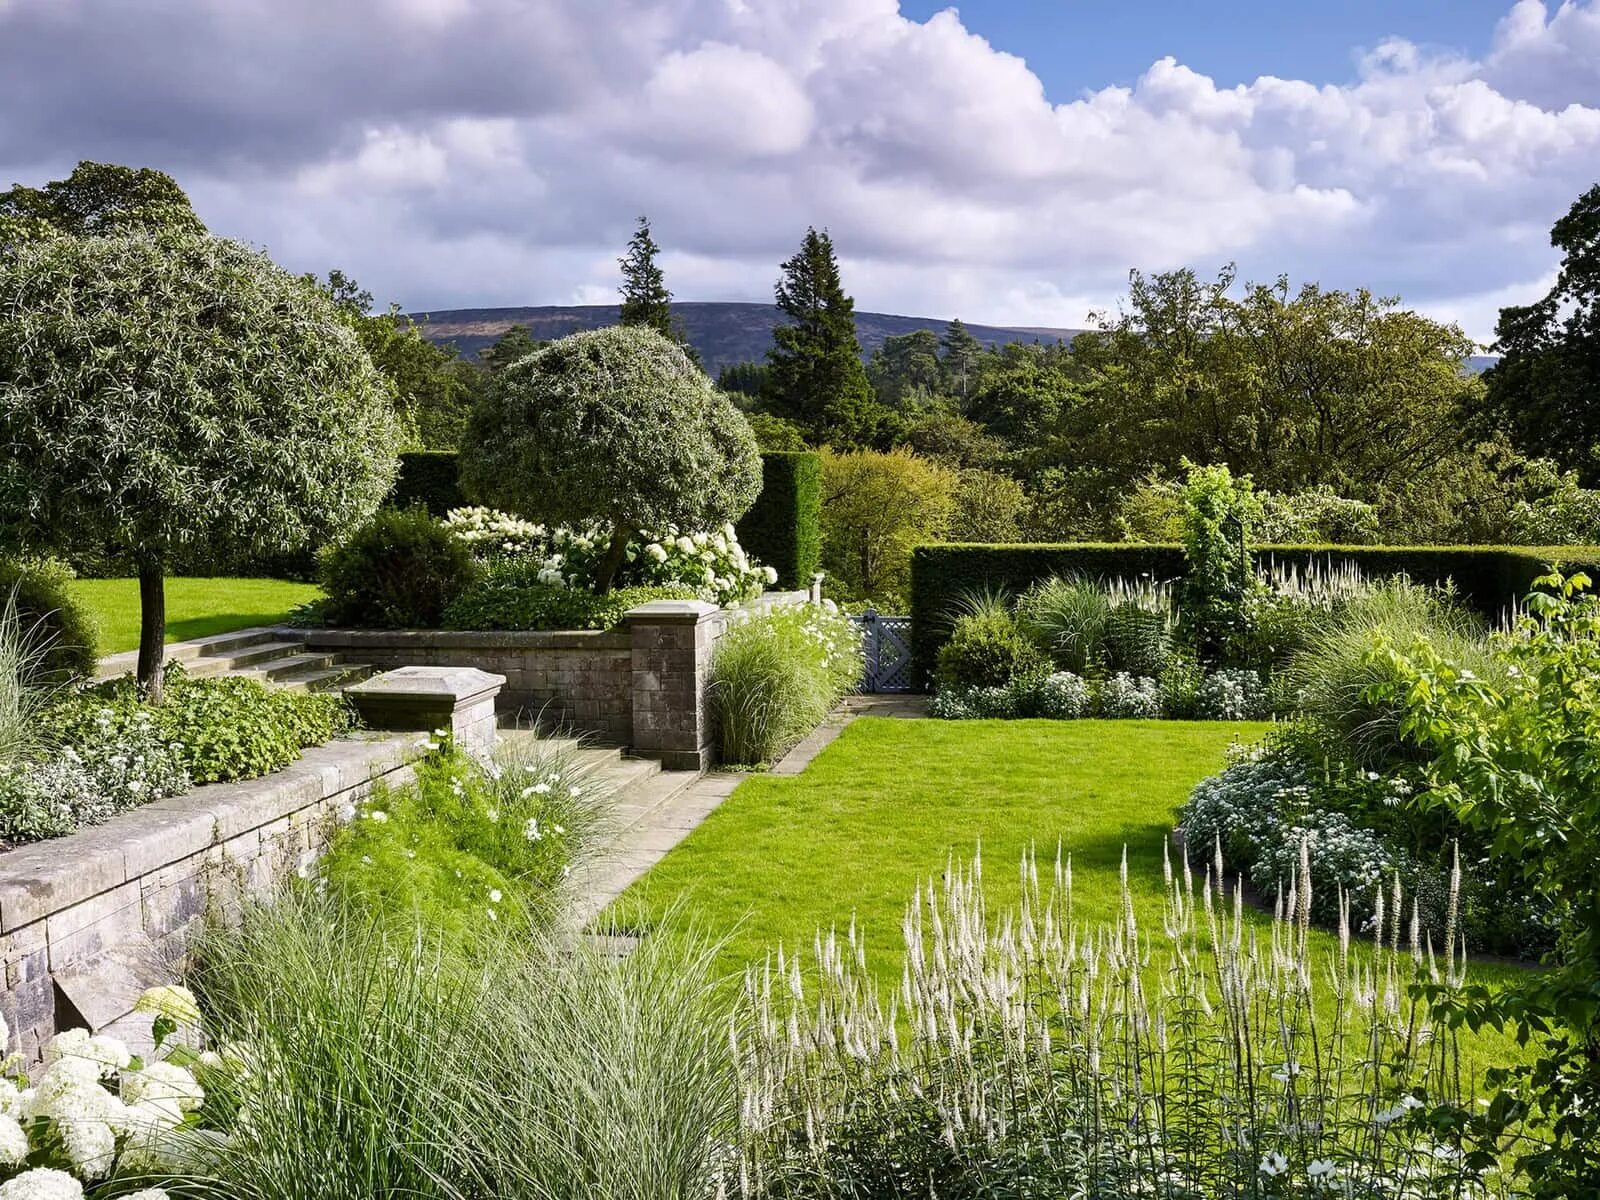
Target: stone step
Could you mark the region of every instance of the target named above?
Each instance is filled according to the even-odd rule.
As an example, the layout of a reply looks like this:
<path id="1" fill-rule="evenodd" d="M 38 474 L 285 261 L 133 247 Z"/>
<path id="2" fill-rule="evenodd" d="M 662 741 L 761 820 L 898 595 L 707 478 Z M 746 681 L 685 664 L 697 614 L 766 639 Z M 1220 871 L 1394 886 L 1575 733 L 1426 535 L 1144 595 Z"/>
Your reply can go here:
<path id="1" fill-rule="evenodd" d="M 376 672 L 371 664 L 336 661 L 329 666 L 297 670 L 271 679 L 273 685 L 283 690 L 297 692 L 319 692 L 341 689 L 369 678 Z"/>
<path id="2" fill-rule="evenodd" d="M 220 664 L 223 671 L 238 671 L 306 654 L 304 642 L 275 640 L 264 642 L 223 654 L 212 654 L 204 655 L 185 664 L 191 669 L 203 666 L 209 668 L 214 664 Z M 331 660 L 334 654 L 320 655 Z"/>
<path id="3" fill-rule="evenodd" d="M 282 679 L 294 677 L 305 672 L 326 670 L 335 666 L 339 656 L 332 652 L 322 653 L 298 652 L 279 656 L 235 667 L 223 673 L 270 683 L 275 683 Z"/>
<path id="4" fill-rule="evenodd" d="M 178 661 L 188 666 L 196 660 L 212 656 L 228 656 L 268 642 L 289 640 L 283 636 L 285 631 L 273 628 L 259 627 L 179 642 L 167 643 L 164 652 L 164 661 Z M 134 672 L 137 665 L 137 649 L 103 657 L 98 663 L 96 678 L 107 679 Z"/>
<path id="5" fill-rule="evenodd" d="M 645 821 L 669 806 L 688 788 L 703 776 L 701 772 L 690 770 L 667 770 L 661 769 L 630 781 L 629 785 L 613 797 L 613 809 L 618 825 L 625 829 Z"/>

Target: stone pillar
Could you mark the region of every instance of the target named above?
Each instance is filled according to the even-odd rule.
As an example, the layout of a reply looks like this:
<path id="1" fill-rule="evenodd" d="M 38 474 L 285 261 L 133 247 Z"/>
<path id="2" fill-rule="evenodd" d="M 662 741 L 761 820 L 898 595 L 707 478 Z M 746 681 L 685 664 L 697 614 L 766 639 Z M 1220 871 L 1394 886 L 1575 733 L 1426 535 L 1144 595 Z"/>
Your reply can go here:
<path id="1" fill-rule="evenodd" d="M 668 770 L 705 770 L 714 759 L 714 732 L 710 718 L 707 689 L 711 651 L 721 627 L 722 611 L 714 605 L 700 601 L 652 601 L 629 610 L 626 616 L 632 639 L 633 717 L 633 747 L 638 753 L 659 758 Z"/>
<path id="2" fill-rule="evenodd" d="M 376 729 L 429 731 L 447 728 L 461 747 L 484 758 L 493 752 L 496 736 L 495 699 L 507 680 L 504 675 L 492 674 L 473 667 L 408 666 L 379 674 L 344 690 L 368 726 Z"/>

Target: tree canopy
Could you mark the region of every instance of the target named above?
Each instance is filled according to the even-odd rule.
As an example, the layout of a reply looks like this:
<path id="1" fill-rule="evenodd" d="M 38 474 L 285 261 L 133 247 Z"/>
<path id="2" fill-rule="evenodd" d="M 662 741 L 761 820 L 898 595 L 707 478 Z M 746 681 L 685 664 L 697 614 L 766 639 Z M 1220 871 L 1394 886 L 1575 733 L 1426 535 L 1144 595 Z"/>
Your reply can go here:
<path id="1" fill-rule="evenodd" d="M 185 193 L 171 176 L 150 168 L 133 168 L 84 160 L 64 180 L 52 181 L 37 189 L 19 184 L 0 194 L 0 246 L 52 236 L 97 236 L 166 230 L 201 234 L 206 231 Z"/>
<path id="2" fill-rule="evenodd" d="M 1587 484 L 1600 481 L 1600 344 L 1600 187 L 1600 183 L 1585 192 L 1552 228 L 1551 242 L 1563 255 L 1556 283 L 1544 297 L 1530 305 L 1503 308 L 1498 319 L 1496 348 L 1502 357 L 1485 376 L 1487 389 L 1482 408 L 1491 425 L 1506 430 L 1523 453 L 1551 458 L 1565 468 L 1576 469 Z"/>
<path id="3" fill-rule="evenodd" d="M 789 321 L 773 329 L 774 347 L 769 351 L 768 402 L 776 414 L 800 424 L 813 440 L 841 446 L 870 444 L 883 417 L 861 360 L 861 349 L 855 329 L 853 300 L 844 291 L 830 235 L 810 228 L 798 252 L 782 265 L 782 275 L 775 287 L 775 302 Z"/>
<path id="4" fill-rule="evenodd" d="M 753 504 L 761 485 L 761 465 L 755 439 L 745 418 L 675 344 L 650 328 L 619 326 L 567 336 L 495 374 L 469 423 L 462 454 L 462 479 L 469 496 L 536 520 L 582 526 L 592 522 L 607 526 L 612 544 L 597 573 L 596 591 L 607 590 L 634 534 L 673 525 L 702 529 L 738 519 Z"/>
<path id="5" fill-rule="evenodd" d="M 8 453 L 0 461 L 0 526 L 13 544 L 51 549 L 99 537 L 138 564 L 144 610 L 140 652 L 140 681 L 158 692 L 163 624 L 161 574 L 175 553 L 198 546 L 266 554 L 291 552 L 339 536 L 374 510 L 392 485 L 398 436 L 389 387 L 326 292 L 243 245 L 202 234 L 168 231 L 114 237 L 58 236 L 23 244 L 0 262 L 0 429 Z"/>

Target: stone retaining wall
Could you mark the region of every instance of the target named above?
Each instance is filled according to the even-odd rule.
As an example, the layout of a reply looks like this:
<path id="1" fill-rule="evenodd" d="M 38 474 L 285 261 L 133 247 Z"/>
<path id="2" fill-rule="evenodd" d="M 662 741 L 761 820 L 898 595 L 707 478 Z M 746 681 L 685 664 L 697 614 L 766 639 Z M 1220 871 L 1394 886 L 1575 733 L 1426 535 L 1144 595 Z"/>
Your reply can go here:
<path id="1" fill-rule="evenodd" d="M 244 896 L 265 896 L 290 873 L 304 873 L 340 820 L 354 815 L 355 805 L 378 782 L 393 785 L 409 781 L 419 735 L 411 734 L 339 741 L 310 750 L 286 770 L 252 781 L 210 785 L 136 809 L 74 834 L 0 853 L 0 958 L 5 970 L 0 1009 L 16 1040 L 12 1048 L 33 1062 L 43 1042 L 59 1029 L 83 1026 L 100 1031 L 124 1017 L 145 985 L 163 980 L 209 908 L 234 905 Z"/>
<path id="2" fill-rule="evenodd" d="M 614 631 L 472 632 L 413 630 L 315 629 L 295 632 L 313 653 L 337 653 L 383 670 L 413 665 L 474 667 L 507 677 L 497 702 L 501 712 L 542 719 L 547 725 L 576 728 L 615 744 L 630 745 L 633 739 L 632 635 L 626 628 Z"/>

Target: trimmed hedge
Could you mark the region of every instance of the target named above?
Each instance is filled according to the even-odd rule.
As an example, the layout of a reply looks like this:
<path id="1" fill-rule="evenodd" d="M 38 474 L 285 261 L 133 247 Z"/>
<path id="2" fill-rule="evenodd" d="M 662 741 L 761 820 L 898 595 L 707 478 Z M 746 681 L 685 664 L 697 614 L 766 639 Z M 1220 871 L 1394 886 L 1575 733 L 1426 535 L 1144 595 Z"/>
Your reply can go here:
<path id="1" fill-rule="evenodd" d="M 913 651 L 916 677 L 925 683 L 935 673 L 938 651 L 948 637 L 952 606 L 967 592 L 1002 589 L 1014 595 L 1055 574 L 1176 580 L 1186 572 L 1182 546 L 1163 544 L 1080 544 L 996 545 L 956 544 L 921 546 L 913 552 L 911 574 Z M 1352 562 L 1369 576 L 1405 573 L 1417 582 L 1435 584 L 1452 579 L 1462 601 L 1492 620 L 1531 589 L 1532 583 L 1553 562 L 1584 571 L 1600 584 L 1600 547 L 1277 545 L 1251 548 L 1256 560 L 1305 566 L 1314 561 Z"/>
<path id="2" fill-rule="evenodd" d="M 460 485 L 458 452 L 453 450 L 431 450 L 400 453 L 397 480 L 387 502 L 390 507 L 403 508 L 421 505 L 433 516 L 442 517 L 451 509 L 466 506 L 469 502 Z"/>
<path id="3" fill-rule="evenodd" d="M 820 561 L 821 519 L 821 459 L 815 451 L 763 453 L 763 486 L 754 506 L 736 525 L 740 544 L 752 558 L 777 570 L 779 587 L 791 589 L 808 587 Z"/>

